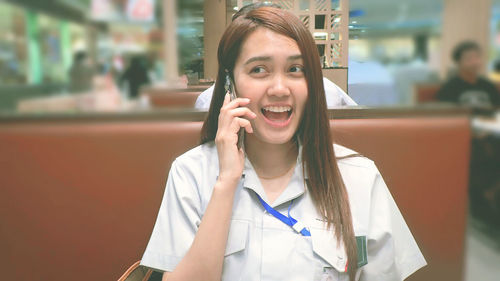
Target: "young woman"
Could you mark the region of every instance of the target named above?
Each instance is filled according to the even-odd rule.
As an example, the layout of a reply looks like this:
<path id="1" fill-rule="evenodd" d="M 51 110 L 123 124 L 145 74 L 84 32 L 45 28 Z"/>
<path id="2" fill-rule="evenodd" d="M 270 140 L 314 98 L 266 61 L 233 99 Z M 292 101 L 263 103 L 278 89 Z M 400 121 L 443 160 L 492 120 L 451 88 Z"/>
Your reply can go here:
<path id="1" fill-rule="evenodd" d="M 320 62 L 312 36 L 299 19 L 290 13 L 274 7 L 262 7 L 250 11 L 234 20 L 223 34 L 218 51 L 219 72 L 210 109 L 202 130 L 202 144 L 179 157 L 172 164 L 163 200 L 151 238 L 141 263 L 146 266 L 165 271 L 163 280 L 358 280 L 381 281 L 402 280 L 424 265 L 425 261 L 374 163 L 344 147 L 332 144 L 326 109 Z M 231 101 L 225 90 L 226 81 L 233 81 L 238 98 Z M 243 148 L 238 149 L 238 133 L 242 127 L 245 131 Z"/>

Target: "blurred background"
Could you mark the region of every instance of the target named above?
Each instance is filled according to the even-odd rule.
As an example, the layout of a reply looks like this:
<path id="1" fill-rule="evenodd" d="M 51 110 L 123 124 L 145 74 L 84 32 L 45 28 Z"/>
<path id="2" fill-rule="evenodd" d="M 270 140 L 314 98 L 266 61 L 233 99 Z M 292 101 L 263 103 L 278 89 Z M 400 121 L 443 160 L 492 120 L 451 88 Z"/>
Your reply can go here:
<path id="1" fill-rule="evenodd" d="M 2 0 L 0 30 L 0 111 L 43 111 L 43 100 L 38 99 L 41 108 L 37 107 L 33 98 L 97 92 L 111 87 L 121 95 L 98 108 L 88 108 L 84 105 L 61 105 L 61 110 L 113 110 L 131 106 L 130 101 L 144 96 L 142 106 L 148 106 L 147 95 L 134 89 L 138 86 L 180 88 L 215 80 L 215 52 L 219 38 L 231 16 L 240 6 L 254 2 L 238 0 L 219 1 L 214 5 L 208 5 L 202 0 L 166 1 L 158 0 L 48 0 L 44 1 L 24 0 Z M 357 104 L 368 106 L 409 106 L 433 100 L 428 93 L 454 73 L 455 66 L 451 58 L 452 48 L 461 41 L 467 39 L 474 40 L 481 48 L 481 73 L 496 80 L 495 64 L 499 57 L 500 42 L 499 25 L 500 1 L 493 1 L 389 0 L 372 1 L 366 0 L 331 0 L 332 18 L 326 18 L 320 7 L 316 15 L 308 0 L 297 0 L 297 13 L 314 34 L 325 69 L 337 69 L 326 75 L 352 97 Z M 132 64 L 133 58 L 138 62 L 135 75 L 123 75 Z M 83 81 L 71 83 L 72 66 L 74 76 L 83 72 Z M 295 1 L 274 1 L 286 7 Z M 57 98 L 52 98 L 53 106 L 50 110 L 57 110 Z M 68 104 L 69 97 L 59 98 Z M 80 60 L 75 59 L 79 53 L 84 57 Z M 349 8 L 341 10 L 341 4 Z"/>
<path id="2" fill-rule="evenodd" d="M 323 68 L 323 75 L 337 85 L 353 101 L 336 103 L 330 113 L 336 118 L 374 119 L 392 117 L 403 118 L 465 114 L 470 125 L 470 158 L 466 164 L 470 172 L 468 186 L 467 224 L 465 245 L 464 280 L 500 281 L 500 0 L 282 0 L 273 2 L 295 13 L 313 34 Z M 0 125 L 12 125 L 15 130 L 28 123 L 85 120 L 101 121 L 185 118 L 198 121 L 203 120 L 210 99 L 200 100 L 200 94 L 209 89 L 217 77 L 216 50 L 220 37 L 238 9 L 257 0 L 0 0 Z M 472 80 L 469 99 L 452 97 L 443 85 L 451 86 Z M 453 54 L 462 42 L 467 42 L 454 59 Z"/>

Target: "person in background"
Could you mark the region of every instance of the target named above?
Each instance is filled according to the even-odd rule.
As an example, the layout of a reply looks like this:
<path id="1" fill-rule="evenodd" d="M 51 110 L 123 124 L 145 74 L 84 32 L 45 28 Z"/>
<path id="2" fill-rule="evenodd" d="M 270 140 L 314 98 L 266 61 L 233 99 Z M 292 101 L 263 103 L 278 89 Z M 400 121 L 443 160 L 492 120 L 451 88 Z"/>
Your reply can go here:
<path id="1" fill-rule="evenodd" d="M 77 93 L 90 91 L 92 88 L 93 78 L 94 74 L 94 70 L 91 66 L 87 56 L 86 52 L 82 51 L 78 51 L 74 56 L 73 63 L 69 71 L 70 83 L 69 91 L 73 93 Z"/>
<path id="2" fill-rule="evenodd" d="M 324 77 L 323 76 L 323 80 L 327 105 L 328 108 L 339 106 L 345 106 L 343 105 L 354 106 L 358 104 L 350 97 L 338 86 L 335 83 Z M 206 90 L 201 93 L 198 97 L 195 103 L 195 108 L 201 110 L 208 110 L 210 106 L 214 89 L 214 84 Z M 279 5 L 271 3 L 265 2 L 258 2 L 256 3 L 250 4 L 242 8 L 236 13 L 232 17 L 232 21 L 241 16 L 245 15 L 249 12 L 253 10 L 257 9 L 261 7 L 268 7 L 281 8 Z"/>
<path id="3" fill-rule="evenodd" d="M 481 60 L 481 49 L 479 45 L 472 41 L 464 41 L 456 46 L 452 54 L 452 58 L 458 67 L 457 75 L 451 78 L 441 87 L 436 96 L 439 101 L 450 102 L 462 105 L 474 107 L 481 107 L 500 106 L 500 95 L 495 85 L 485 78 L 480 75 L 482 65 Z"/>
<path id="4" fill-rule="evenodd" d="M 141 86 L 149 84 L 150 80 L 147 67 L 144 61 L 141 56 L 133 56 L 128 67 L 124 72 L 120 80 L 120 84 L 126 81 L 128 84 L 128 94 L 129 98 L 137 98 L 139 94 L 139 90 Z"/>

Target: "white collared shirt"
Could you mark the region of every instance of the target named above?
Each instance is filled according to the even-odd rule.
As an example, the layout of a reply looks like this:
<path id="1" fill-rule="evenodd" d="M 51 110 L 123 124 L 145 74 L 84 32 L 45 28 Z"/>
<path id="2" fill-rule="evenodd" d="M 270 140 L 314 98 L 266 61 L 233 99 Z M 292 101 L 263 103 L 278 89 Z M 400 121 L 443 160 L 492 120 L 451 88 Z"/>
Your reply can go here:
<path id="1" fill-rule="evenodd" d="M 296 168 L 288 185 L 281 195 L 270 205 L 286 216 L 291 203 L 290 215 L 309 229 L 312 236 L 302 236 L 292 228 L 265 211 L 257 196 L 268 202 L 266 194 L 249 160 L 245 159 L 244 173 L 235 193 L 233 211 L 223 265 L 223 281 L 319 280 L 349 280 L 346 271 L 347 257 L 342 243 L 337 243 L 332 231 L 326 228 L 322 218 L 318 213 L 306 188 L 299 150 Z M 358 269 L 355 280 L 384 281 L 402 280 L 427 264 L 374 163 L 365 157 L 351 157 L 338 160 L 339 168 L 348 191 L 356 236 L 366 236 L 368 263 Z M 209 201 L 218 175 L 218 161 L 216 145 L 212 142 L 197 147 L 178 157 L 172 164 L 163 199 L 152 235 L 140 264 L 163 271 L 173 271 L 190 247 Z M 340 157 L 356 153 L 339 145 L 334 145 L 336 156 Z"/>

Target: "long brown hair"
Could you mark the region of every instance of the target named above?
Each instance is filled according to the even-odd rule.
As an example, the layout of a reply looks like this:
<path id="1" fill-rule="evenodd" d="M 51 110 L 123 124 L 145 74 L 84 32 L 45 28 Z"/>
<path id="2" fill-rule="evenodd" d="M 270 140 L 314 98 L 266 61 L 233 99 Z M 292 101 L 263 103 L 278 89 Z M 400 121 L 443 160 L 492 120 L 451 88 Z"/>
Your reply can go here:
<path id="1" fill-rule="evenodd" d="M 320 60 L 312 35 L 296 16 L 282 9 L 271 7 L 261 7 L 237 18 L 228 26 L 221 39 L 218 49 L 218 74 L 209 111 L 203 126 L 201 136 L 201 143 L 209 142 L 214 140 L 218 129 L 218 118 L 225 94 L 224 86 L 226 69 L 232 75 L 236 60 L 239 54 L 244 39 L 257 28 L 263 27 L 291 38 L 296 41 L 301 52 L 304 65 L 304 73 L 308 87 L 308 96 L 302 118 L 295 136 L 303 145 L 302 154 L 303 168 L 308 176 L 307 186 L 318 211 L 327 221 L 328 228 L 333 228 L 338 242 L 343 241 L 348 257 L 348 268 L 350 279 L 354 280 L 355 272 L 357 268 L 357 251 L 348 196 L 347 192 L 339 171 L 333 148 L 325 97 Z"/>

